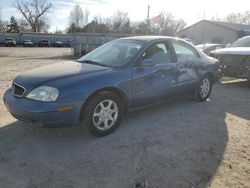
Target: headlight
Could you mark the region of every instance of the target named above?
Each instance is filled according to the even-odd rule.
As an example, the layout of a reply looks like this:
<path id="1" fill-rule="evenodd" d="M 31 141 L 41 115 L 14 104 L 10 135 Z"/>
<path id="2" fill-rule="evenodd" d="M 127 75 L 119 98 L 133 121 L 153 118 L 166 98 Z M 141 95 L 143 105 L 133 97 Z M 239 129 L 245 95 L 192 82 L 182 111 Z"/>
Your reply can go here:
<path id="1" fill-rule="evenodd" d="M 33 90 L 29 93 L 28 94 L 26 97 L 27 98 L 36 100 L 41 101 L 47 102 L 56 101 L 57 97 L 58 97 L 59 93 L 58 89 L 57 89 L 53 87 L 46 86 L 43 86 L 39 87 Z"/>

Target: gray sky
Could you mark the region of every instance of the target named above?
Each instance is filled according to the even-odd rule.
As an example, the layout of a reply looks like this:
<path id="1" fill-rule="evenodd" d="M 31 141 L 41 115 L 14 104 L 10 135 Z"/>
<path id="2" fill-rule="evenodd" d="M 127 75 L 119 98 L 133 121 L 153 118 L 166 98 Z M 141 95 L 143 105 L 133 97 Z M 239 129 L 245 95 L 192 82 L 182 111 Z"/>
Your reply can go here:
<path id="1" fill-rule="evenodd" d="M 51 26 L 50 32 L 58 29 L 65 29 L 67 25 L 68 21 L 68 17 L 69 13 L 75 4 L 79 4 L 83 9 L 88 8 L 90 12 L 90 19 L 96 16 L 108 17 L 112 15 L 116 10 L 121 10 L 127 12 L 132 21 L 140 21 L 145 19 L 147 14 L 147 5 L 150 5 L 151 9 L 150 14 L 151 17 L 159 15 L 159 12 L 163 11 L 172 13 L 176 18 L 182 18 L 190 25 L 204 18 L 204 14 L 206 19 L 210 19 L 210 18 L 215 16 L 219 17 L 223 17 L 232 12 L 239 12 L 250 11 L 250 0 L 239 0 L 235 1 L 223 0 L 173 0 L 170 1 L 166 0 L 56 0 L 50 1 L 54 4 L 53 8 L 48 16 L 50 18 Z M 2 18 L 5 20 L 9 20 L 10 16 L 14 16 L 20 19 L 21 15 L 13 8 L 11 8 L 11 0 L 1 0 L 0 6 L 2 10 L 1 11 Z"/>

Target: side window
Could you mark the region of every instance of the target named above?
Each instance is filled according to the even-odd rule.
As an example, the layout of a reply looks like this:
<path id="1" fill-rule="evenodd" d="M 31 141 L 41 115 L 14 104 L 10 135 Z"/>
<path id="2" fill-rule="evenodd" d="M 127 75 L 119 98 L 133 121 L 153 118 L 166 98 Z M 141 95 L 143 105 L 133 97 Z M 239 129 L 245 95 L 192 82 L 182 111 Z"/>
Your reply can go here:
<path id="1" fill-rule="evenodd" d="M 194 59 L 198 58 L 198 55 L 194 48 L 193 48 L 187 44 L 177 41 L 174 41 L 173 44 L 174 49 L 177 57 L 177 61 L 182 61 Z"/>
<path id="2" fill-rule="evenodd" d="M 147 48 L 145 52 L 144 52 L 142 56 L 142 60 L 149 59 L 150 59 L 155 63 L 153 64 L 158 64 L 171 63 L 172 61 L 170 48 L 165 44 L 163 43 L 156 43 L 158 44 L 153 44 Z"/>

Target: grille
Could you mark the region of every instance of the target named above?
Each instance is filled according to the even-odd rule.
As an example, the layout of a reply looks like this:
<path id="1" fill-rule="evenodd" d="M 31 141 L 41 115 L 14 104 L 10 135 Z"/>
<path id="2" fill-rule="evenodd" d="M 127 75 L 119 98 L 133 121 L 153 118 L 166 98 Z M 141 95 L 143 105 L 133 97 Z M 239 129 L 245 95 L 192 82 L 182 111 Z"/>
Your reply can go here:
<path id="1" fill-rule="evenodd" d="M 12 91 L 15 96 L 22 97 L 23 96 L 25 92 L 25 88 L 15 83 L 13 83 L 12 86 Z"/>

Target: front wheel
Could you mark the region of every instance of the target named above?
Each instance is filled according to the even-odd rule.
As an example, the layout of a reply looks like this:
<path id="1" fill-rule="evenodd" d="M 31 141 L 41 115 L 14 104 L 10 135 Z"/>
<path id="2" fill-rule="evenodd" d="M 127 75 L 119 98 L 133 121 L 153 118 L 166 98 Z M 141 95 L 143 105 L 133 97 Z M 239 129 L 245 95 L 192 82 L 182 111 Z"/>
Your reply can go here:
<path id="1" fill-rule="evenodd" d="M 204 76 L 200 81 L 197 86 L 196 88 L 195 95 L 195 99 L 200 102 L 202 102 L 206 100 L 207 100 L 210 95 L 212 88 L 212 79 L 208 76 Z"/>
<path id="2" fill-rule="evenodd" d="M 109 134 L 113 132 L 119 125 L 121 121 L 123 114 L 123 108 L 121 99 L 118 96 L 111 92 L 108 92 L 104 91 L 106 92 L 101 92 L 90 98 L 86 104 L 84 106 L 82 110 L 81 117 L 81 126 L 86 126 L 88 131 L 93 135 L 96 136 L 104 136 Z"/>

